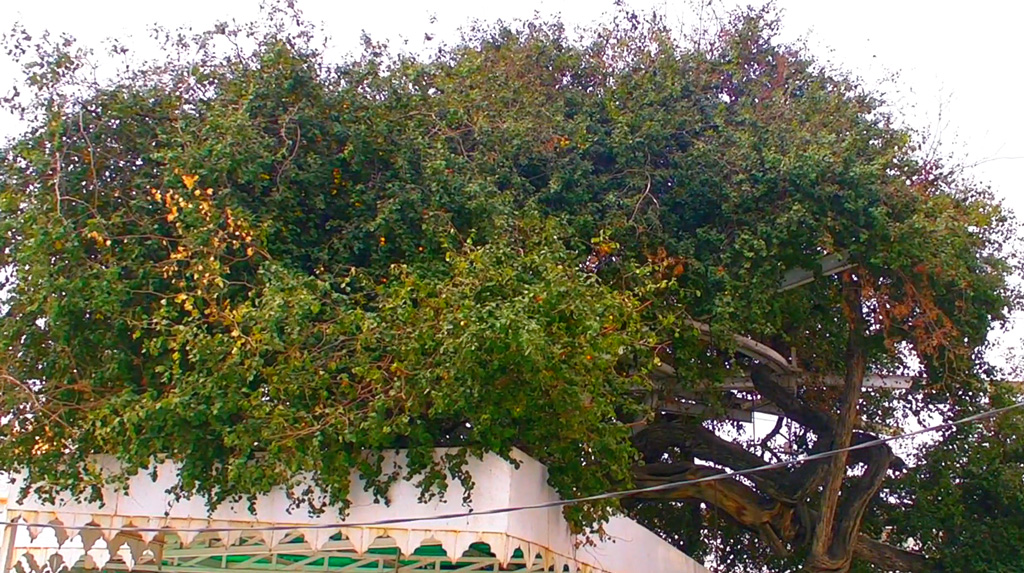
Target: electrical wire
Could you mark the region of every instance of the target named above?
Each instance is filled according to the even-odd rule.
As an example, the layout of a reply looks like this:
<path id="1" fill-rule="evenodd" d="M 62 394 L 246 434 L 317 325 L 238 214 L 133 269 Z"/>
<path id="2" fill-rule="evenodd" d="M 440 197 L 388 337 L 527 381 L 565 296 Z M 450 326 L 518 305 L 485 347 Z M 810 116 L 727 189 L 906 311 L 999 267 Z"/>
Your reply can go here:
<path id="1" fill-rule="evenodd" d="M 370 527 L 430 521 L 437 521 L 503 514 L 522 511 L 556 508 L 582 503 L 627 497 L 641 494 L 675 489 L 679 487 L 723 480 L 786 467 L 826 458 L 842 453 L 865 449 L 924 434 L 943 430 L 993 417 L 1024 406 L 1024 401 L 1007 406 L 990 410 L 952 421 L 894 436 L 885 437 L 841 448 L 774 463 L 738 470 L 725 470 L 721 473 L 690 480 L 677 481 L 651 486 L 603 493 L 589 496 L 524 505 L 405 518 L 390 518 L 371 521 L 300 525 L 275 525 L 248 527 L 225 527 L 173 528 L 175 532 L 211 532 L 246 531 L 250 532 L 336 529 L 359 527 Z M 0 521 L 1 526 L 25 526 L 103 531 L 159 532 L 171 529 L 164 527 L 153 528 L 139 527 L 68 526 L 53 524 L 27 524 L 23 522 Z"/>

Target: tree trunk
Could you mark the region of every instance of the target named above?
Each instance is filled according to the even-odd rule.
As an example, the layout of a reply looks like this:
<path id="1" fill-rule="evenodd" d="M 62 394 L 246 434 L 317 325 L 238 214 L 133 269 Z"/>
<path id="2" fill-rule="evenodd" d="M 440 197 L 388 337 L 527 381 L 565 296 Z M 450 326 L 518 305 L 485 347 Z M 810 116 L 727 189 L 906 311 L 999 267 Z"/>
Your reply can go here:
<path id="1" fill-rule="evenodd" d="M 803 463 L 793 468 L 775 468 L 745 475 L 742 479 L 727 478 L 687 485 L 640 496 L 647 499 L 669 499 L 705 502 L 757 535 L 776 553 L 784 555 L 801 546 L 809 551 L 803 570 L 810 573 L 848 573 L 855 557 L 888 571 L 930 572 L 931 564 L 925 556 L 882 543 L 859 534 L 865 514 L 897 458 L 885 444 L 850 452 L 842 452 L 827 458 Z M 780 373 L 759 357 L 768 353 L 759 350 L 748 376 L 759 395 L 780 409 L 782 416 L 810 430 L 818 438 L 809 453 L 818 453 L 876 440 L 877 436 L 855 429 L 858 423 L 858 405 L 867 368 L 866 347 L 867 326 L 863 311 L 861 284 L 854 275 L 845 276 L 841 304 L 849 325 L 842 392 L 836 408 L 815 406 L 785 384 Z M 689 461 L 672 464 L 653 463 L 637 468 L 634 479 L 637 486 L 660 485 L 724 474 L 722 469 L 694 464 L 694 457 L 736 470 L 746 470 L 765 465 L 763 457 L 734 442 L 723 439 L 697 421 L 670 418 L 644 428 L 633 440 L 649 462 L 660 459 L 666 451 L 684 451 Z M 861 476 L 847 476 L 849 465 L 862 463 L 867 467 Z"/>
<path id="2" fill-rule="evenodd" d="M 779 555 L 788 554 L 787 544 L 799 545 L 807 527 L 814 527 L 809 521 L 817 519 L 818 513 L 812 510 L 805 512 L 806 517 L 802 520 L 795 506 L 765 498 L 749 486 L 733 479 L 724 479 L 719 481 L 690 484 L 671 489 L 637 495 L 638 499 L 704 502 L 713 506 L 738 524 L 754 532 Z M 886 544 L 858 533 L 851 544 L 855 558 L 874 564 L 884 571 L 898 571 L 912 573 L 930 573 L 933 569 L 926 556 Z M 637 467 L 634 473 L 635 485 L 642 487 L 703 478 L 724 473 L 720 469 L 688 463 L 654 464 Z"/>
<path id="3" fill-rule="evenodd" d="M 844 385 L 839 412 L 831 438 L 831 449 L 840 450 L 849 447 L 856 418 L 863 380 L 866 372 L 866 360 L 864 335 L 865 329 L 860 283 L 854 276 L 846 276 L 844 280 L 843 305 L 849 324 Z M 853 551 L 852 539 L 837 536 L 836 514 L 839 506 L 840 493 L 846 473 L 848 453 L 840 452 L 831 458 L 819 509 L 819 515 L 815 528 L 806 567 L 808 573 L 846 573 L 851 566 Z M 852 516 L 842 516 L 846 520 Z"/>

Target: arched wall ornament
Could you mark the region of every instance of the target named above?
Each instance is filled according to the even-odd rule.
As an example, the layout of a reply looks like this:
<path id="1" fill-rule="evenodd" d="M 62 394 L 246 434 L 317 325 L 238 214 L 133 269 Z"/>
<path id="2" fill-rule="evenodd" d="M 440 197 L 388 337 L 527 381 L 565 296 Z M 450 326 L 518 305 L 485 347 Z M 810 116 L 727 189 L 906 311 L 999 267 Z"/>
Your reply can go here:
<path id="1" fill-rule="evenodd" d="M 103 490 L 103 503 L 83 503 L 65 497 L 50 505 L 30 496 L 19 502 L 16 497 L 22 482 L 15 477 L 7 499 L 0 499 L 0 521 L 18 523 L 4 527 L 1 573 L 59 573 L 67 569 L 185 573 L 266 573 L 274 571 L 319 572 L 384 570 L 406 572 L 435 569 L 458 562 L 462 571 L 510 570 L 597 573 L 707 573 L 707 569 L 642 526 L 624 517 L 613 517 L 604 527 L 607 538 L 586 540 L 572 534 L 558 507 L 441 519 L 432 516 L 466 512 L 461 485 L 452 482 L 444 499 L 421 503 L 416 485 L 400 479 L 389 492 L 390 504 L 376 503 L 354 474 L 350 510 L 345 516 L 330 508 L 320 516 L 309 517 L 303 509 L 290 513 L 287 493 L 282 487 L 258 497 L 251 513 L 246 502 L 222 504 L 211 511 L 200 498 L 176 500 L 166 492 L 177 481 L 177 467 L 167 461 L 157 468 L 155 481 L 144 471 L 130 480 L 126 493 L 110 488 Z M 514 451 L 519 469 L 491 453 L 479 460 L 471 459 L 467 468 L 475 484 L 471 506 L 475 512 L 558 501 L 557 493 L 547 484 L 547 468 L 521 451 Z M 493 556 L 469 550 L 476 543 L 486 543 Z M 404 466 L 404 456 L 396 451 L 386 463 Z M 113 470 L 117 465 L 111 458 L 96 461 Z M 422 521 L 390 523 L 391 519 L 423 519 Z"/>

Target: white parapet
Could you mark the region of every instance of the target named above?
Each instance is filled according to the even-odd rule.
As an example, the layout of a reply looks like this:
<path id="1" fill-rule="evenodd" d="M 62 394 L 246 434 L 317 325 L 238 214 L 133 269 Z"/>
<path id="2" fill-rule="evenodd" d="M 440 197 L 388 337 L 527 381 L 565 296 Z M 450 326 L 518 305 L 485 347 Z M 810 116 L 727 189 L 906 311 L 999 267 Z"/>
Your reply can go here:
<path id="1" fill-rule="evenodd" d="M 471 562 L 471 570 L 485 570 L 518 565 L 524 571 L 572 571 L 619 573 L 706 573 L 707 569 L 642 526 L 624 517 L 613 517 L 604 527 L 604 538 L 585 538 L 572 534 L 558 506 L 503 513 L 442 518 L 435 516 L 535 505 L 560 499 L 548 484 L 546 467 L 522 452 L 514 451 L 518 469 L 494 454 L 471 460 L 467 468 L 475 484 L 469 506 L 463 504 L 463 487 L 453 482 L 444 498 L 422 503 L 416 485 L 400 479 L 389 492 L 389 504 L 377 503 L 354 475 L 350 508 L 344 516 L 332 509 L 311 518 L 304 509 L 289 511 L 290 501 L 282 487 L 258 497 L 252 512 L 246 502 L 222 504 L 211 511 L 202 498 L 175 500 L 168 492 L 177 480 L 177 467 L 169 462 L 158 467 L 155 481 L 146 472 L 132 478 L 126 492 L 104 489 L 102 503 L 85 503 L 66 498 L 49 505 L 31 496 L 20 502 L 14 499 L 21 483 L 15 478 L 7 501 L 0 500 L 0 514 L 5 522 L 18 522 L 17 526 L 7 526 L 3 538 L 3 573 L 20 563 L 23 570 L 55 570 L 72 565 L 109 570 L 128 569 L 182 573 L 230 569 L 241 572 L 274 570 L 273 564 L 282 563 L 280 571 L 332 571 L 328 557 L 356 557 L 345 571 L 358 571 L 373 548 L 393 548 L 408 559 L 418 547 L 442 546 L 448 562 Z M 259 566 L 230 564 L 229 556 L 243 554 L 267 557 Z M 489 564 L 486 557 L 465 555 L 471 543 L 487 543 L 494 556 Z M 404 454 L 390 454 L 386 467 L 403 468 Z M 417 566 L 393 558 L 403 571 L 418 571 Z M 429 568 L 439 567 L 442 559 L 436 558 Z M 292 562 L 278 559 L 286 553 Z M 377 552 L 373 559 L 385 559 Z"/>

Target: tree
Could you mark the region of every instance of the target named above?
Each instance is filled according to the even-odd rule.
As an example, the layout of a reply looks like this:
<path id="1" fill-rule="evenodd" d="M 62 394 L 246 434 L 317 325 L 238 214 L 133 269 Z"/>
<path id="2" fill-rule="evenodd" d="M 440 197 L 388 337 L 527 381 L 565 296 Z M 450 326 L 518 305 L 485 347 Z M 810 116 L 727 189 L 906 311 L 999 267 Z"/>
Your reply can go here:
<path id="1" fill-rule="evenodd" d="M 1024 478 L 1021 456 L 1021 415 L 1001 417 L 979 425 L 964 426 L 946 435 L 925 453 L 923 462 L 913 471 L 907 472 L 889 486 L 891 503 L 896 507 L 887 512 L 890 538 L 919 545 L 945 570 L 1008 572 L 1019 569 L 1022 558 L 1019 542 L 1023 523 L 1019 512 Z M 995 403 L 1000 406 L 1008 404 L 1007 396 L 1000 392 L 994 396 Z M 974 413 L 975 406 L 965 404 L 963 415 Z"/>
<path id="2" fill-rule="evenodd" d="M 101 83 L 85 79 L 86 55 L 71 42 L 17 32 L 9 50 L 25 64 L 28 94 L 8 99 L 29 127 L 3 151 L 0 230 L 5 318 L 0 327 L 2 395 L 0 470 L 26 472 L 37 494 L 67 490 L 84 497 L 166 458 L 182 464 L 178 494 L 203 494 L 210 502 L 255 495 L 310 471 L 327 497 L 296 491 L 296 503 L 314 511 L 346 503 L 349 473 L 356 468 L 381 497 L 395 479 L 417 480 L 426 496 L 443 494 L 447 479 L 462 479 L 467 456 L 521 448 L 549 465 L 551 484 L 565 497 L 682 480 L 869 441 L 928 415 L 946 417 L 987 406 L 994 369 L 982 357 L 988 334 L 1021 300 L 1007 280 L 1016 267 L 1005 249 L 1013 224 L 990 194 L 939 160 L 923 158 L 877 95 L 775 38 L 778 22 L 769 11 L 742 11 L 693 43 L 679 42 L 659 19 L 627 13 L 575 39 L 551 21 L 478 27 L 427 59 L 393 53 L 367 39 L 360 57 L 333 66 L 314 47 L 315 34 L 289 11 L 271 10 L 267 23 L 163 36 L 166 57 Z M 752 570 L 934 570 L 969 554 L 945 543 L 934 521 L 979 510 L 971 504 L 913 507 L 913 493 L 979 487 L 1006 511 L 1020 509 L 1019 456 L 975 452 L 967 428 L 933 445 L 913 471 L 885 445 L 791 467 L 566 510 L 576 527 L 597 528 L 610 511 L 626 510 L 698 557 L 713 551 L 719 564 Z M 728 414 L 750 400 L 779 414 L 779 423 L 765 439 L 748 440 Z M 819 268 L 822 258 L 845 263 L 797 288 L 779 289 L 788 272 Z M 863 380 L 878 374 L 915 376 L 909 390 L 863 390 Z M 380 453 L 398 447 L 409 451 L 409 475 L 385 474 Z M 89 463 L 97 453 L 117 456 L 123 475 L 101 475 Z M 438 463 L 429 452 L 440 444 L 457 448 Z"/>

